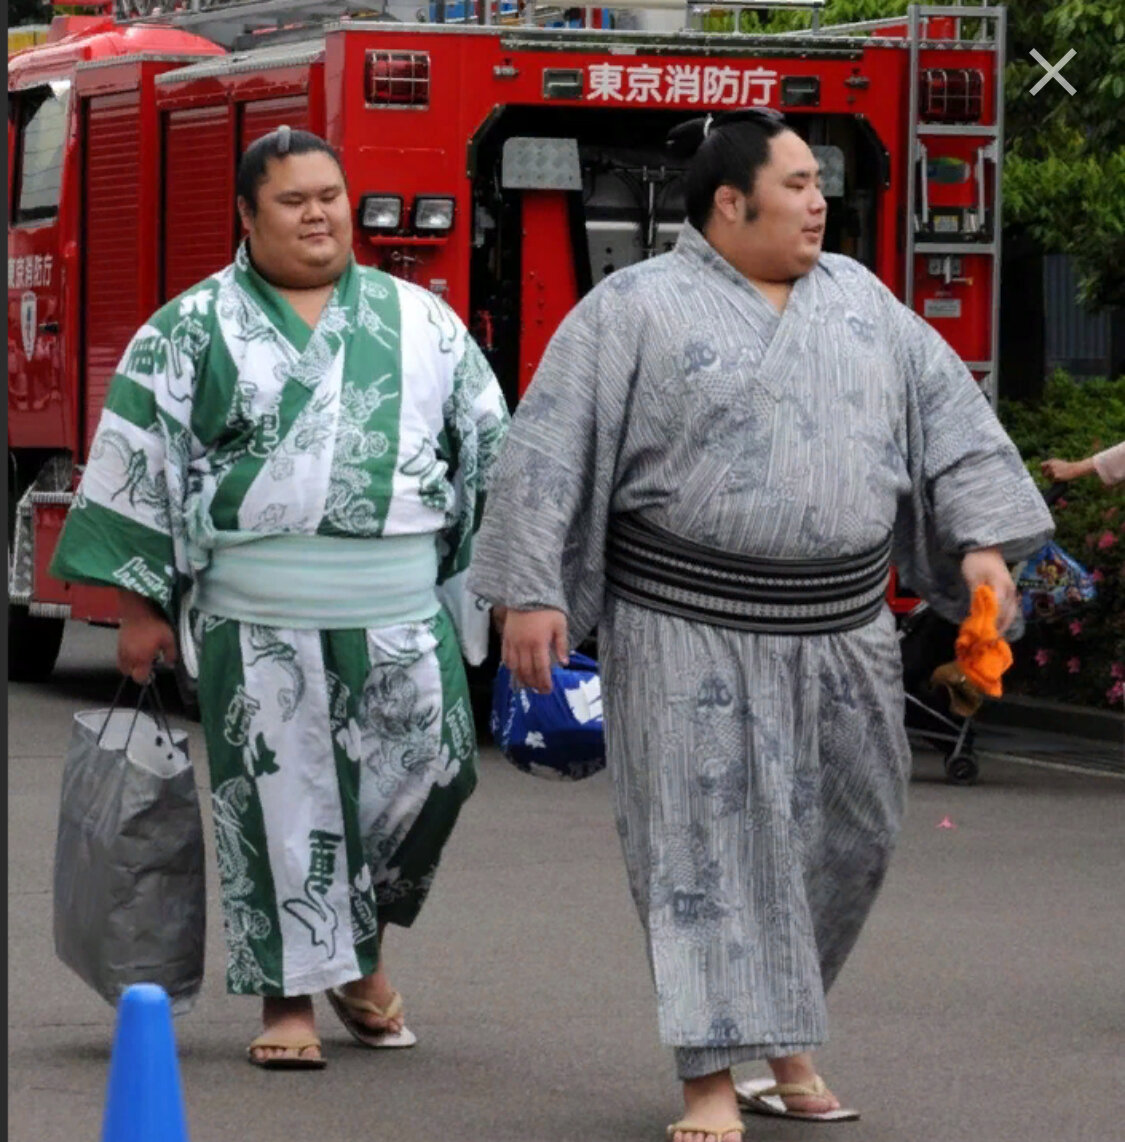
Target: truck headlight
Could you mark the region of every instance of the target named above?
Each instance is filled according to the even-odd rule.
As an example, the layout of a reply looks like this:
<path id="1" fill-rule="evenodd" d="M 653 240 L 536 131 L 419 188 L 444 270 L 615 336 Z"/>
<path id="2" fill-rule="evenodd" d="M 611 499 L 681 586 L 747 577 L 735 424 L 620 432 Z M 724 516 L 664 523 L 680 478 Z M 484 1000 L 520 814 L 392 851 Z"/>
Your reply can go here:
<path id="1" fill-rule="evenodd" d="M 378 232 L 395 232 L 401 227 L 403 211 L 403 200 L 400 196 L 390 195 L 367 195 L 361 200 L 360 211 L 360 224 L 362 229 Z"/>
<path id="2" fill-rule="evenodd" d="M 413 226 L 416 231 L 430 233 L 443 233 L 449 231 L 453 225 L 455 205 L 455 200 L 450 197 L 417 197 L 414 202 L 413 217 Z"/>

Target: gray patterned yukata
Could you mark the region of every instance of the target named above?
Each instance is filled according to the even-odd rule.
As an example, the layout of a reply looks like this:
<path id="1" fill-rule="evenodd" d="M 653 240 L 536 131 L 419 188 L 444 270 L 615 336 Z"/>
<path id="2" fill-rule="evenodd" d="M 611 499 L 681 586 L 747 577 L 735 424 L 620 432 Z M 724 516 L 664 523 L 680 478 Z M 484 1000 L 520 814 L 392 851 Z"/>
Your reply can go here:
<path id="1" fill-rule="evenodd" d="M 910 755 L 904 731 L 900 657 L 890 610 L 856 630 L 820 635 L 753 634 L 660 612 L 615 595 L 606 582 L 606 544 L 616 516 L 627 513 L 686 540 L 740 556 L 789 560 L 860 555 L 893 536 L 894 559 L 902 576 L 949 617 L 959 618 L 967 603 L 958 561 L 967 550 L 998 545 L 1011 561 L 1031 551 L 1051 533 L 1050 515 L 978 386 L 945 341 L 857 262 L 831 253 L 795 284 L 782 315 L 688 224 L 675 251 L 609 276 L 563 321 L 519 410 L 493 475 L 471 575 L 472 589 L 494 602 L 521 609 L 554 607 L 567 613 L 572 644 L 600 623 L 608 757 L 630 886 L 646 932 L 663 1041 L 675 1047 L 681 1077 L 697 1077 L 746 1060 L 808 1051 L 826 1039 L 825 994 L 852 948 L 882 882 L 903 814 Z"/>

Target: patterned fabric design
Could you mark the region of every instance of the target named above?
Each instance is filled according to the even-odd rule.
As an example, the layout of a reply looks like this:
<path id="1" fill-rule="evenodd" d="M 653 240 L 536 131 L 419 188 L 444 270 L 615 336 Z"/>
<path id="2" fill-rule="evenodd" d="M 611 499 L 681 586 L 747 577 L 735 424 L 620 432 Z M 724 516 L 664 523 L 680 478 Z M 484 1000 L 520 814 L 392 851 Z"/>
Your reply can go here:
<path id="1" fill-rule="evenodd" d="M 133 337 L 112 383 L 88 464 L 53 560 L 52 573 L 61 579 L 122 587 L 156 601 L 174 622 L 193 579 L 205 575 L 213 547 L 277 535 L 435 536 L 443 563 L 437 585 L 444 608 L 433 621 L 372 630 L 295 631 L 197 615 L 202 644 L 200 691 L 212 778 L 231 990 L 249 994 L 309 994 L 374 970 L 378 919 L 409 925 L 422 905 L 458 809 L 475 784 L 475 742 L 460 652 L 479 663 L 488 649 L 488 607 L 466 587 L 486 484 L 507 425 L 507 407 L 498 384 L 455 313 L 425 290 L 351 262 L 313 329 L 301 320 L 282 295 L 257 275 L 243 247 L 233 264 L 165 306 Z"/>
<path id="2" fill-rule="evenodd" d="M 200 699 L 212 782 L 218 860 L 228 954 L 227 988 L 235 994 L 306 995 L 356 979 L 378 966 L 378 923 L 412 924 L 427 896 L 446 840 L 476 781 L 476 741 L 463 665 L 450 617 L 440 613 L 434 620 L 375 631 L 291 631 L 251 626 L 224 619 L 203 620 Z M 321 752 L 310 766 L 309 742 L 322 743 Z"/>
<path id="3" fill-rule="evenodd" d="M 516 416 L 495 473 L 474 559 L 473 588 L 498 604 L 562 609 L 575 644 L 600 622 L 607 755 L 630 886 L 647 938 L 663 1042 L 675 1047 L 682 1076 L 706 1074 L 743 1059 L 788 1055 L 818 1045 L 826 1036 L 825 994 L 843 965 L 878 893 L 901 821 L 910 758 L 903 727 L 901 667 L 890 613 L 847 633 L 789 636 L 735 631 L 661 613 L 607 594 L 605 558 L 614 517 L 630 514 L 692 543 L 744 558 L 812 560 L 860 555 L 893 532 L 894 558 L 905 578 L 950 616 L 963 607 L 958 557 L 970 547 L 1001 545 L 1010 559 L 1035 549 L 1051 531 L 1050 515 L 974 380 L 938 334 L 897 302 L 873 275 L 846 257 L 827 255 L 794 288 L 782 315 L 688 225 L 674 252 L 607 277 L 562 323 Z"/>
<path id="4" fill-rule="evenodd" d="M 940 335 L 902 305 L 863 266 L 841 255 L 823 255 L 816 269 L 797 281 L 782 316 L 688 225 L 673 252 L 608 276 L 561 324 L 519 409 L 489 489 L 495 508 L 487 514 L 476 544 L 477 588 L 485 597 L 514 606 L 549 605 L 569 613 L 572 639 L 579 641 L 598 623 L 604 604 L 606 538 L 611 514 L 634 513 L 692 542 L 751 557 L 794 558 L 854 555 L 873 548 L 893 528 L 894 560 L 905 579 L 948 615 L 959 618 L 968 605 L 959 583 L 957 556 L 973 546 L 1001 545 L 1012 560 L 1037 548 L 1053 530 L 1048 511 L 978 386 Z"/>
<path id="5" fill-rule="evenodd" d="M 487 607 L 467 593 L 466 577 L 488 477 L 508 425 L 507 405 L 487 363 L 452 310 L 428 291 L 352 262 L 312 330 L 280 294 L 257 274 L 242 248 L 233 264 L 163 307 L 134 337 L 113 380 L 87 468 L 56 554 L 53 573 L 62 579 L 125 587 L 153 599 L 173 614 L 192 577 L 205 572 L 217 531 L 243 538 L 288 533 L 360 536 L 436 534 L 442 555 L 442 598 L 452 614 L 467 657 L 480 662 L 487 650 Z"/>

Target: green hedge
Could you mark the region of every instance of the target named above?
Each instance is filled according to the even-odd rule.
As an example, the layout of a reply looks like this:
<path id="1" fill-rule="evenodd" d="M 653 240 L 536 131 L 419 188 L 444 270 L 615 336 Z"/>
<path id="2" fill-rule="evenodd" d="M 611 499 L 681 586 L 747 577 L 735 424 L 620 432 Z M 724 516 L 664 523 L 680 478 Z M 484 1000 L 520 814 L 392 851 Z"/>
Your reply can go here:
<path id="1" fill-rule="evenodd" d="M 1125 484 L 1106 489 L 1095 475 L 1071 483 L 1064 497 L 1052 509 L 1057 529 L 1055 541 L 1096 576 L 1099 597 L 1077 611 L 1050 621 L 1030 624 L 1025 637 L 1014 645 L 1015 663 L 1006 681 L 1013 692 L 1119 710 L 1125 708 Z M 1093 379 L 1077 381 L 1059 370 L 1049 381 L 1042 401 L 1033 405 L 1001 401 L 1000 416 L 1041 489 L 1049 484 L 1040 472 L 1041 461 L 1054 457 L 1076 461 L 1125 439 L 1125 378 L 1112 381 Z"/>

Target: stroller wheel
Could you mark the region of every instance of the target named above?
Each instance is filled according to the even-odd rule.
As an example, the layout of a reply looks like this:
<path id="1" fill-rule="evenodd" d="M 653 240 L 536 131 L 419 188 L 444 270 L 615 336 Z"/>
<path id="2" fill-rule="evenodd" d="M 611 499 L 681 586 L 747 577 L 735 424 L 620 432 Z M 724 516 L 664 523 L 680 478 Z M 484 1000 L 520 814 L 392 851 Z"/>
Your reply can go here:
<path id="1" fill-rule="evenodd" d="M 960 753 L 952 753 L 945 758 L 944 766 L 947 778 L 950 783 L 960 785 L 970 785 L 975 783 L 979 775 L 979 768 L 975 760 L 970 754 Z"/>

